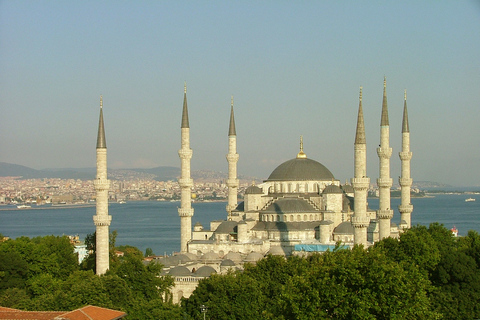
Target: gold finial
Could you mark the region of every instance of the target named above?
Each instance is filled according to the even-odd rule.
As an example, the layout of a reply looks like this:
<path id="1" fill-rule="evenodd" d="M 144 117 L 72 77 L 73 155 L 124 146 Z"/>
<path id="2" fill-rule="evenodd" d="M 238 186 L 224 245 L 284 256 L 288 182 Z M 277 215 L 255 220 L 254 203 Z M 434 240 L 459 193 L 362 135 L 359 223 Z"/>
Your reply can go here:
<path id="1" fill-rule="evenodd" d="M 103 99 L 101 94 L 100 97 L 100 108 L 103 108 Z"/>
<path id="2" fill-rule="evenodd" d="M 362 91 L 363 87 L 361 85 L 360 87 L 359 100 L 362 101 Z"/>
<path id="3" fill-rule="evenodd" d="M 234 103 L 234 99 L 232 94 L 231 99 L 231 105 L 233 108 Z"/>
<path id="4" fill-rule="evenodd" d="M 186 93 L 187 92 L 187 88 L 186 81 L 184 83 L 184 93 Z"/>
<path id="5" fill-rule="evenodd" d="M 384 76 L 384 90 L 386 87 L 386 76 Z"/>
<path id="6" fill-rule="evenodd" d="M 305 158 L 307 157 L 303 150 L 303 135 L 301 135 L 300 138 L 300 151 L 297 155 L 297 158 Z"/>
<path id="7" fill-rule="evenodd" d="M 404 99 L 406 102 L 407 98 L 407 91 L 408 90 L 404 89 Z"/>

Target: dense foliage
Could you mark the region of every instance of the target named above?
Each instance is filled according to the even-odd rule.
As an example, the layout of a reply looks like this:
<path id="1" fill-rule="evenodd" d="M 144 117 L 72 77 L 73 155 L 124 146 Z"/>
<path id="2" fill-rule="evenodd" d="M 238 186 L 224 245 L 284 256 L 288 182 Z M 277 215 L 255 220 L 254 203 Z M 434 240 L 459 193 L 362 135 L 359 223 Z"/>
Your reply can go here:
<path id="1" fill-rule="evenodd" d="M 136 248 L 127 246 L 120 248 L 125 250 L 125 257 L 119 257 L 111 254 L 110 270 L 104 275 L 97 277 L 94 273 L 95 264 L 92 255 L 79 266 L 77 256 L 72 245 L 67 237 L 46 236 L 31 239 L 26 237 L 6 241 L 0 244 L 0 305 L 25 310 L 36 310 L 40 311 L 55 310 L 72 310 L 88 305 L 93 305 L 125 311 L 128 315 L 128 319 L 181 319 L 179 307 L 164 301 L 165 294 L 173 284 L 173 280 L 169 277 L 159 277 L 161 270 L 161 266 L 155 263 L 143 264 L 143 254 Z M 95 234 L 87 236 L 87 244 L 91 246 L 95 243 Z M 116 232 L 110 236 L 112 254 L 116 248 L 114 244 Z"/>
<path id="2" fill-rule="evenodd" d="M 212 276 L 201 281 L 191 297 L 183 300 L 181 308 L 164 300 L 173 282 L 170 277 L 159 277 L 161 267 L 156 264 L 144 264 L 142 251 L 130 246 L 115 247 L 115 231 L 111 236 L 111 269 L 103 276 L 95 276 L 93 255 L 80 266 L 67 237 L 46 236 L 31 239 L 24 237 L 0 243 L 0 305 L 27 310 L 71 310 L 89 304 L 126 311 L 129 319 L 203 319 L 201 305 L 208 307 L 206 318 L 211 319 L 467 319 L 480 318 L 480 234 L 471 230 L 466 237 L 454 238 L 449 230 L 438 224 L 433 224 L 428 227 L 416 226 L 401 235 L 399 239 L 386 239 L 367 249 L 357 246 L 352 249 L 337 248 L 332 252 L 312 255 L 306 258 L 269 256 L 254 265 L 246 265 L 244 271 Z M 95 234 L 87 236 L 87 244 L 94 249 Z M 126 254 L 122 258 L 112 254 L 119 249 Z"/>
<path id="3" fill-rule="evenodd" d="M 225 276 L 215 275 L 202 281 L 189 299 L 183 299 L 182 308 L 190 319 L 200 319 L 202 305 L 208 307 L 208 319 L 400 319 L 467 319 L 480 318 L 480 235 L 471 230 L 466 237 L 455 238 L 449 230 L 438 224 L 433 224 L 428 227 L 416 226 L 401 235 L 399 239 L 388 238 L 367 249 L 356 246 L 351 250 L 338 248 L 332 252 L 312 255 L 306 258 L 292 257 L 286 259 L 276 256 L 270 256 L 258 262 L 256 266 L 246 266 L 244 272 L 233 272 Z"/>

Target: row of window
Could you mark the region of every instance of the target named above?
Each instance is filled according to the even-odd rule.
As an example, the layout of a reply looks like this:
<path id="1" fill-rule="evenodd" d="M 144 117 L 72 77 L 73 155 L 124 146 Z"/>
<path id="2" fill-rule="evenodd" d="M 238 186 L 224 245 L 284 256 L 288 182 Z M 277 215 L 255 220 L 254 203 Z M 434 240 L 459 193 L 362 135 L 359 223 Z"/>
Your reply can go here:
<path id="1" fill-rule="evenodd" d="M 303 214 L 303 217 L 301 214 L 279 215 L 269 214 L 271 215 L 265 214 L 264 213 L 261 217 L 262 221 L 271 222 L 291 222 L 298 221 L 296 222 L 305 221 L 317 221 L 321 220 L 321 214 Z"/>

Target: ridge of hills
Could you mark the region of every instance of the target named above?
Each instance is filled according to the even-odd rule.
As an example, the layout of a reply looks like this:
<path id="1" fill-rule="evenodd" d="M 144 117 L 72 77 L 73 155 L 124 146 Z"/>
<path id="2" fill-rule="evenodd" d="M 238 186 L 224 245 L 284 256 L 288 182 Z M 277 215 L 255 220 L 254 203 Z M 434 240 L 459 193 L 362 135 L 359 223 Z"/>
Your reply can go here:
<path id="1" fill-rule="evenodd" d="M 0 162 L 0 177 L 20 177 L 20 179 L 38 179 L 47 178 L 70 179 L 91 180 L 95 179 L 96 172 L 96 168 L 57 168 L 43 169 L 39 170 L 20 165 L 2 162 Z M 176 181 L 180 175 L 180 168 L 169 166 L 160 166 L 154 168 L 144 169 L 140 168 L 122 169 L 108 169 L 108 173 L 109 179 L 118 180 L 143 179 L 150 179 L 160 181 L 167 181 L 171 180 Z M 208 170 L 197 170 L 192 172 L 192 178 L 198 181 L 209 181 L 227 179 L 227 173 Z"/>

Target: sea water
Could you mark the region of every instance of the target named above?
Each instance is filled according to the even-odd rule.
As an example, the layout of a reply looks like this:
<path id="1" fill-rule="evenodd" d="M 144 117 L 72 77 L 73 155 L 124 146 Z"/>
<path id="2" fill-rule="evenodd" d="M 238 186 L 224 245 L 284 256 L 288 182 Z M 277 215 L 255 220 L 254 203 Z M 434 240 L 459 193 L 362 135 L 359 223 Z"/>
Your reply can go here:
<path id="1" fill-rule="evenodd" d="M 128 202 L 124 204 L 110 203 L 109 208 L 109 213 L 112 217 L 110 232 L 116 230 L 118 234 L 116 241 L 116 245 L 129 245 L 137 247 L 144 252 L 146 248 L 151 248 L 156 255 L 169 254 L 180 250 L 180 220 L 177 212 L 180 202 L 142 201 L 140 202 Z M 78 235 L 82 241 L 88 233 L 94 233 L 93 215 L 95 215 L 95 207 L 57 207 L 41 206 L 37 208 L 34 206 L 30 209 L 16 209 L 15 207 L 0 206 L 0 233 L 11 238 L 16 238 L 22 236 L 32 237 L 50 235 Z M 439 222 L 449 229 L 455 226 L 459 231 L 459 235 L 466 235 L 469 230 L 474 230 L 480 233 L 480 195 L 450 194 L 440 194 L 433 197 L 417 198 L 411 199 L 414 209 L 412 216 L 412 224 L 428 225 L 433 222 Z M 192 226 L 199 221 L 205 229 L 210 229 L 210 220 L 226 220 L 226 202 L 193 202 L 194 214 L 192 221 Z M 391 203 L 395 213 L 392 222 L 398 224 L 400 219 L 400 215 L 397 209 L 401 199 L 393 198 Z M 368 198 L 368 205 L 373 210 L 378 209 L 378 198 Z M 470 196 L 478 201 L 465 202 Z"/>

